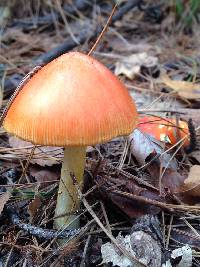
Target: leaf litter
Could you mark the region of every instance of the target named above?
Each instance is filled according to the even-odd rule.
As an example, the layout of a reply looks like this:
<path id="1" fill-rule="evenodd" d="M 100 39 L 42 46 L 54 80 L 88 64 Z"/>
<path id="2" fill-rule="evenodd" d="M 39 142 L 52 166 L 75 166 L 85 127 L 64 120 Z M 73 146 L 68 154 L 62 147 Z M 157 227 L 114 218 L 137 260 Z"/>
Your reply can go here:
<path id="1" fill-rule="evenodd" d="M 81 219 L 81 231 L 72 238 L 72 242 L 59 248 L 55 239 L 48 240 L 46 233 L 52 234 L 57 187 L 63 154 L 63 149 L 37 146 L 29 162 L 29 158 L 33 145 L 10 136 L 1 128 L 0 135 L 1 144 L 0 151 L 1 196 L 0 201 L 1 212 L 0 243 L 2 254 L 0 261 L 6 262 L 7 266 L 85 266 L 102 266 L 102 248 L 111 241 L 109 235 L 97 223 L 97 218 L 110 230 L 113 238 L 119 243 L 117 236 L 131 236 L 131 228 L 136 224 L 136 219 L 141 218 L 140 230 L 142 229 L 141 242 L 145 241 L 150 232 L 155 240 L 155 232 L 162 237 L 158 247 L 161 248 L 162 263 L 171 266 L 175 259 L 178 267 L 184 262 L 186 267 L 191 265 L 192 259 L 194 266 L 200 266 L 198 255 L 200 249 L 199 234 L 199 159 L 199 81 L 200 75 L 198 58 L 199 28 L 194 26 L 190 35 L 181 30 L 171 6 L 166 3 L 159 5 L 150 0 L 146 6 L 127 7 L 126 14 L 112 25 L 96 49 L 94 56 L 114 71 L 127 86 L 138 107 L 139 113 L 177 120 L 181 119 L 187 122 L 192 117 L 195 129 L 190 129 L 190 143 L 194 143 L 193 150 L 189 153 L 183 148 L 181 139 L 177 138 L 176 144 L 170 147 L 162 140 L 158 140 L 138 129 L 127 138 L 117 138 L 108 143 L 87 149 L 85 176 L 85 184 L 82 198 L 87 200 L 97 217 L 92 218 L 89 210 L 83 204 L 77 214 Z M 40 56 L 46 60 L 46 52 L 54 49 L 72 37 L 68 31 L 56 3 L 47 1 L 41 2 L 38 8 L 25 4 L 24 8 L 17 8 L 14 0 L 11 6 L 6 6 L 9 15 L 3 20 L 4 30 L 1 34 L 2 52 L 0 68 L 1 84 L 3 94 L 2 111 L 17 84 L 37 61 Z M 90 35 L 96 28 L 97 21 L 106 21 L 107 15 L 111 10 L 111 4 L 106 1 L 97 1 L 96 4 L 101 11 L 98 15 L 93 3 L 84 3 L 82 8 L 78 0 L 74 5 L 63 3 L 61 7 L 76 39 L 81 31 L 87 37 L 81 46 L 76 44 L 69 50 L 88 51 L 91 46 Z M 158 226 L 146 225 L 146 214 L 155 217 L 160 221 L 162 232 Z M 38 237 L 30 229 L 34 226 L 43 232 L 44 236 Z M 117 253 L 119 257 L 126 258 L 124 253 L 119 253 L 111 242 L 113 252 L 112 256 Z M 10 210 L 16 216 L 15 225 L 10 218 Z M 182 251 L 174 256 L 174 247 Z M 137 259 L 141 249 L 137 248 L 135 254 Z M 123 1 L 122 7 L 133 4 Z M 104 259 L 104 266 L 109 266 L 109 262 Z M 185 250 L 181 244 L 190 244 Z M 143 251 L 141 257 L 148 255 Z M 119 260 L 112 263 L 119 265 Z M 98 203 L 103 201 L 104 207 Z M 83 227 L 89 223 L 88 229 Z M 27 260 L 22 260 L 26 254 Z"/>
<path id="2" fill-rule="evenodd" d="M 9 192 L 4 192 L 6 193 L 2 193 L 0 196 L 0 214 L 1 214 L 5 205 L 8 201 L 10 199 L 11 195 Z"/>
<path id="3" fill-rule="evenodd" d="M 122 74 L 126 76 L 128 78 L 132 80 L 138 73 L 139 75 L 142 66 L 148 68 L 150 68 L 156 66 L 158 62 L 158 59 L 155 57 L 151 56 L 144 52 L 141 53 L 133 54 L 123 58 L 119 61 L 116 62 L 115 71 L 115 75 L 117 75 L 117 76 Z"/>
<path id="4" fill-rule="evenodd" d="M 179 96 L 183 98 L 196 100 L 200 99 L 200 84 L 187 81 L 182 81 L 174 80 L 170 79 L 166 73 L 162 73 L 160 77 L 160 81 L 170 88 L 177 92 Z"/>

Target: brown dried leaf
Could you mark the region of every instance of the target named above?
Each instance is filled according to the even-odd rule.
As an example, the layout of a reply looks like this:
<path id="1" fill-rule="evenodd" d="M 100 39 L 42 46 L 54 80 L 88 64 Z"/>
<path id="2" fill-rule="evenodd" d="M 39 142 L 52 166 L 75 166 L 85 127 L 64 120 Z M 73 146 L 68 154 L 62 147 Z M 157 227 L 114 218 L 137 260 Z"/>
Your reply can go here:
<path id="1" fill-rule="evenodd" d="M 168 189 L 173 193 L 176 193 L 183 184 L 186 178 L 185 176 L 180 174 L 176 169 L 168 168 L 166 170 L 162 169 L 163 172 L 164 170 L 164 173 L 161 180 L 163 188 Z M 160 170 L 161 166 L 159 161 L 154 162 L 148 166 L 148 170 L 151 175 L 152 179 L 152 182 L 154 186 L 159 187 L 159 179 L 161 171 Z"/>
<path id="2" fill-rule="evenodd" d="M 189 99 L 199 99 L 200 97 L 200 84 L 195 83 L 191 82 L 183 81 L 179 81 L 170 79 L 166 73 L 162 73 L 160 77 L 162 83 L 163 83 L 169 87 L 170 88 L 176 91 L 179 95 L 181 97 Z"/>
<path id="3" fill-rule="evenodd" d="M 163 171 L 165 169 L 164 173 L 162 177 L 162 186 L 169 189 L 173 192 L 177 191 L 183 184 L 186 177 L 178 173 L 177 169 L 178 167 L 176 159 L 171 157 L 170 153 L 166 153 L 156 159 L 150 164 L 147 167 L 148 172 L 151 174 L 151 179 L 149 183 L 158 188 L 159 186 L 159 180 L 161 172 L 161 167 Z M 130 146 L 131 152 L 138 162 L 139 164 L 144 165 L 152 159 L 162 154 L 164 150 L 160 144 L 153 138 L 149 135 L 143 133 L 137 129 L 129 136 Z"/>
<path id="4" fill-rule="evenodd" d="M 134 80 L 135 75 L 139 73 L 140 71 L 141 66 L 144 66 L 149 67 L 154 66 L 157 64 L 158 60 L 156 57 L 149 56 L 146 52 L 142 52 L 144 53 L 133 54 L 127 57 L 122 58 L 121 60 L 116 63 L 115 74 L 116 75 L 124 74 L 123 75 L 132 80 L 133 78 Z"/>
<path id="5" fill-rule="evenodd" d="M 10 136 L 9 139 L 9 144 L 11 147 L 18 148 L 22 148 L 31 146 L 32 148 L 33 144 L 31 144 L 31 143 L 18 138 L 14 136 Z"/>
<path id="6" fill-rule="evenodd" d="M 119 58 L 119 54 L 123 53 L 122 52 L 136 53 L 140 53 L 144 52 L 148 53 L 152 55 L 156 55 L 161 54 L 162 50 L 161 51 L 161 47 L 147 43 L 148 42 L 139 40 L 141 41 L 138 43 L 134 43 L 126 41 L 128 40 L 124 41 L 123 39 L 119 38 L 115 35 L 113 34 L 111 34 L 107 36 L 107 41 L 109 45 L 109 47 L 112 47 L 113 51 L 117 52 L 121 52 L 113 55 L 113 58 Z"/>
<path id="7" fill-rule="evenodd" d="M 45 182 L 50 181 L 55 181 L 59 180 L 60 176 L 60 171 L 58 170 L 51 170 L 47 168 L 42 167 L 42 166 L 33 165 L 29 167 L 30 173 L 36 180 L 36 181 L 45 185 L 44 181 Z"/>
<path id="8" fill-rule="evenodd" d="M 63 156 L 63 149 L 59 147 L 41 146 L 42 147 L 38 147 L 35 149 L 33 157 L 31 161 L 32 164 L 37 164 L 41 166 L 51 166 L 59 163 Z M 25 141 L 14 136 L 10 136 L 9 139 L 9 143 L 11 147 L 16 148 L 21 148 L 21 153 L 23 153 L 26 155 L 31 153 L 31 150 L 33 146 L 33 144 L 29 142 Z"/>
<path id="9" fill-rule="evenodd" d="M 164 151 L 164 147 L 162 142 L 160 142 L 149 135 L 144 133 L 137 129 L 136 129 L 129 135 L 129 139 L 131 152 L 134 156 L 138 162 L 139 164 L 143 165 L 147 163 L 147 157 L 154 155 L 154 156 L 162 154 Z M 170 161 L 170 164 L 168 164 L 169 161 L 171 156 L 167 153 L 165 153 L 160 160 L 162 161 L 162 165 L 163 167 L 167 166 L 172 168 L 175 169 L 177 168 L 177 164 L 175 159 Z"/>
<path id="10" fill-rule="evenodd" d="M 0 215 L 2 213 L 4 206 L 7 202 L 9 199 L 11 195 L 10 192 L 4 192 L 6 193 L 2 193 L 0 196 Z"/>
<path id="11" fill-rule="evenodd" d="M 194 158 L 197 162 L 198 160 L 199 165 L 200 163 L 200 150 L 195 150 L 197 151 L 193 151 L 192 154 L 191 152 L 189 156 L 192 158 Z"/>
<path id="12" fill-rule="evenodd" d="M 184 195 L 188 195 L 193 196 L 200 197 L 200 165 L 195 165 L 191 167 L 189 174 L 187 179 L 185 179 L 184 184 L 180 189 L 179 192 L 183 194 L 184 192 Z"/>
<path id="13" fill-rule="evenodd" d="M 43 33 L 38 34 L 37 32 L 35 33 L 32 31 L 28 33 L 23 32 L 20 28 L 16 28 L 15 27 L 11 28 L 7 28 L 5 32 L 2 37 L 3 42 L 8 42 L 12 41 L 9 48 L 9 53 L 7 53 L 8 58 L 12 60 L 13 58 L 18 57 L 18 56 L 23 54 L 30 53 L 31 50 L 46 51 L 50 50 L 57 46 L 61 41 L 62 43 L 62 38 L 54 36 L 48 37 L 50 36 Z"/>
<path id="14" fill-rule="evenodd" d="M 31 202 L 29 205 L 28 210 L 28 212 L 30 216 L 30 221 L 32 222 L 34 218 L 34 217 L 37 213 L 38 209 L 40 208 L 42 203 L 39 196 L 36 196 Z"/>
<path id="15" fill-rule="evenodd" d="M 145 204 L 140 202 L 136 200 L 130 199 L 126 197 L 114 194 L 111 192 L 108 193 L 108 194 L 113 203 L 124 213 L 130 218 L 137 218 L 145 214 L 150 214 L 154 215 L 159 213 L 160 212 L 160 208 L 149 204 Z M 144 190 L 140 193 L 142 194 L 137 194 L 135 195 L 143 196 L 150 199 L 151 200 L 157 200 L 158 198 L 158 194 L 154 194 L 147 190 L 143 189 Z"/>
<path id="16" fill-rule="evenodd" d="M 133 199 L 128 196 L 121 195 L 120 193 L 115 191 L 116 185 L 120 185 L 120 191 L 130 193 L 135 196 L 139 196 L 151 200 L 157 200 L 163 202 L 165 201 L 164 198 L 159 195 L 158 191 L 150 190 L 144 187 L 140 186 L 132 179 L 128 179 L 125 177 L 121 176 L 118 178 L 112 179 L 114 178 L 103 177 L 99 175 L 97 179 L 98 187 L 102 198 L 104 199 L 105 203 L 110 203 L 110 201 L 116 205 L 118 210 L 120 210 L 130 218 L 137 218 L 145 214 L 157 214 L 160 212 L 160 208 L 150 204 L 146 203 Z"/>

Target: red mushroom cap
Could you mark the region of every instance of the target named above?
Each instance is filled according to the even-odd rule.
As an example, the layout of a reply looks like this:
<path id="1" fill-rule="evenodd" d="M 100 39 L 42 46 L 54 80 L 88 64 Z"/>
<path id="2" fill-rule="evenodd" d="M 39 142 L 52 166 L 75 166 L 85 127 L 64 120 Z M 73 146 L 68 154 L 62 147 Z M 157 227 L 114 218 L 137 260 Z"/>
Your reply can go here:
<path id="1" fill-rule="evenodd" d="M 156 139 L 164 142 L 173 145 L 179 141 L 177 140 L 179 140 L 188 135 L 189 131 L 188 129 L 188 125 L 186 122 L 179 120 L 177 125 L 176 119 L 172 119 L 168 118 L 164 119 L 158 117 L 150 116 L 146 116 L 139 118 L 139 122 L 138 127 L 141 131 L 148 134 L 152 136 Z M 184 142 L 184 146 L 188 146 L 189 144 L 189 137 L 187 137 Z"/>
<path id="2" fill-rule="evenodd" d="M 135 105 L 126 88 L 106 67 L 93 58 L 84 54 L 76 52 L 70 52 L 59 57 L 45 66 L 34 75 L 23 87 L 9 109 L 3 125 L 7 131 L 14 134 L 22 139 L 30 141 L 36 144 L 62 146 L 67 146 L 90 145 L 105 142 L 117 136 L 126 135 L 130 133 L 137 125 L 137 113 Z"/>

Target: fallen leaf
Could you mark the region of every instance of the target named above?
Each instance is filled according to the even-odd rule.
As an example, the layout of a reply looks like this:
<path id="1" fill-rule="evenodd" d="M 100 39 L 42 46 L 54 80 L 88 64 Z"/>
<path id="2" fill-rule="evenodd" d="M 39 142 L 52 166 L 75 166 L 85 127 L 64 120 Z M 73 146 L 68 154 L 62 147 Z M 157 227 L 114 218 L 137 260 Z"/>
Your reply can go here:
<path id="1" fill-rule="evenodd" d="M 161 266 L 161 261 L 162 255 L 160 242 L 154 239 L 153 237 L 153 233 L 151 234 L 150 230 L 144 231 L 142 229 L 138 231 L 133 231 L 130 236 L 131 247 L 136 254 L 137 259 L 145 264 L 145 266 L 152 267 L 156 267 Z M 149 229 L 148 226 L 147 229 Z M 158 228 L 157 231 L 159 231 Z"/>
<path id="2" fill-rule="evenodd" d="M 151 136 L 151 135 L 144 133 L 138 129 L 136 129 L 129 135 L 129 139 L 131 152 L 134 156 L 138 162 L 139 164 L 143 165 L 147 163 L 147 159 L 149 156 L 154 154 L 156 156 L 157 154 L 161 155 L 164 151 L 164 146 L 162 142 L 160 142 Z M 162 165 L 163 167 L 168 166 L 176 170 L 177 166 L 176 160 L 172 160 L 169 165 L 169 161 L 171 157 L 170 154 L 166 153 L 162 157 Z"/>
<path id="3" fill-rule="evenodd" d="M 196 150 L 191 153 L 190 154 L 190 158 L 194 158 L 200 165 L 200 150 Z"/>
<path id="4" fill-rule="evenodd" d="M 32 165 L 29 167 L 30 173 L 30 175 L 34 177 L 35 178 L 37 182 L 41 183 L 41 187 L 46 186 L 44 185 L 48 183 L 43 183 L 49 181 L 54 181 L 59 180 L 60 176 L 60 170 L 54 170 L 52 167 L 51 169 L 46 167 L 45 168 L 41 166 L 36 165 Z"/>
<path id="5" fill-rule="evenodd" d="M 115 195 L 117 194 L 110 192 L 112 193 L 108 193 L 108 195 L 113 203 L 117 206 L 117 209 L 119 209 L 131 219 L 140 217 L 144 215 L 144 214 L 148 214 L 155 215 L 159 213 L 160 212 L 160 208 L 153 205 L 143 203 L 133 199 L 119 195 Z M 162 202 L 165 200 L 160 198 L 157 196 L 159 195 L 158 192 L 155 193 L 151 193 L 150 191 L 143 189 L 143 191 L 138 195 L 151 200 L 159 200 Z"/>
<path id="6" fill-rule="evenodd" d="M 119 252 L 113 244 L 109 242 L 108 242 L 104 244 L 103 244 L 101 248 L 102 259 L 103 259 L 102 263 L 107 263 L 112 262 L 113 266 L 118 265 L 116 266 L 123 267 L 129 267 L 133 266 L 137 267 L 142 266 L 136 262 L 133 263 L 130 259 L 123 254 Z M 124 238 L 120 233 L 116 238 L 117 242 L 123 247 L 134 257 L 136 256 L 134 251 L 132 250 L 131 245 L 130 239 L 130 235 L 126 235 Z"/>
<path id="7" fill-rule="evenodd" d="M 173 193 L 177 193 L 177 192 L 183 184 L 186 178 L 186 176 L 181 174 L 175 169 L 169 167 L 165 169 L 165 170 L 161 180 L 163 188 L 168 189 Z M 148 166 L 148 171 L 151 175 L 152 179 L 152 183 L 158 188 L 159 184 L 160 168 L 161 168 L 159 161 L 155 161 Z M 164 169 L 163 167 L 162 172 Z"/>
<path id="8" fill-rule="evenodd" d="M 123 247 L 134 257 L 135 257 L 142 263 L 146 266 L 153 267 L 161 266 L 161 251 L 160 244 L 156 240 L 152 238 L 150 234 L 143 231 L 135 231 L 130 234 L 123 237 L 120 232 L 116 238 L 116 239 L 119 244 Z M 133 266 L 136 267 L 141 265 L 136 262 L 132 262 L 124 255 L 120 253 L 112 243 L 108 242 L 103 244 L 101 248 L 102 258 L 103 259 L 102 263 L 107 263 L 112 262 L 113 266 L 118 265 L 116 266 L 123 267 L 129 267 Z"/>
<path id="9" fill-rule="evenodd" d="M 192 250 L 190 246 L 188 245 L 186 245 L 180 248 L 178 248 L 172 251 L 171 258 L 173 259 L 180 258 L 178 259 L 182 258 L 181 259 L 177 265 L 175 266 L 180 267 L 191 267 L 192 265 Z"/>
<path id="10" fill-rule="evenodd" d="M 183 186 L 180 188 L 179 193 L 181 193 L 185 195 L 195 196 L 199 197 L 200 195 L 200 165 L 193 165 L 191 168 L 187 179 L 185 179 Z"/>
<path id="11" fill-rule="evenodd" d="M 172 157 L 170 153 L 164 153 L 163 144 L 159 142 L 151 136 L 143 133 L 139 129 L 135 129 L 133 133 L 129 136 L 130 148 L 132 155 L 135 157 L 139 164 L 143 166 L 149 162 L 151 162 L 147 167 L 147 169 L 151 176 L 151 180 L 149 182 L 157 188 L 159 188 L 159 178 L 161 173 L 161 169 L 165 170 L 162 176 L 162 187 L 170 189 L 171 192 L 175 192 L 177 190 L 182 186 L 184 181 L 186 177 L 178 173 L 177 168 L 178 170 L 178 165 L 176 159 Z M 150 160 L 154 159 L 152 162 Z"/>
<path id="12" fill-rule="evenodd" d="M 35 197 L 31 202 L 28 207 L 28 212 L 30 216 L 30 222 L 32 222 L 34 218 L 34 217 L 37 213 L 38 209 L 40 208 L 42 203 L 39 196 L 37 194 Z"/>
<path id="13" fill-rule="evenodd" d="M 115 75 L 119 75 L 123 74 L 124 75 L 128 78 L 132 80 L 140 71 L 141 66 L 144 66 L 148 68 L 153 66 L 157 65 L 158 60 L 156 57 L 150 56 L 146 53 L 145 52 L 141 53 L 133 54 L 127 57 L 125 57 L 116 62 L 115 71 Z"/>
<path id="14" fill-rule="evenodd" d="M 143 197 L 144 199 L 155 200 L 159 201 L 163 203 L 165 200 L 163 196 L 160 196 L 157 190 L 139 185 L 137 183 L 134 179 L 129 179 L 121 175 L 115 179 L 98 175 L 96 179 L 102 199 L 104 199 L 105 203 L 114 203 L 115 208 L 122 211 L 125 214 L 131 219 L 140 217 L 145 214 L 152 214 L 154 215 L 160 213 L 160 208 L 154 205 L 148 204 L 150 203 L 145 203 L 135 199 L 133 199 L 127 195 L 123 195 L 118 191 L 117 193 L 115 189 L 120 183 L 120 191 L 130 193 L 131 195 Z"/>
<path id="15" fill-rule="evenodd" d="M 112 46 L 113 51 L 120 52 L 122 52 L 121 53 L 117 53 L 118 56 L 123 52 L 136 53 L 148 52 L 152 54 L 157 54 L 155 55 L 161 54 L 162 50 L 161 47 L 160 47 L 156 45 L 152 45 L 144 41 L 145 42 L 134 43 L 126 41 L 128 40 L 124 41 L 123 39 L 119 38 L 115 35 L 114 34 L 110 34 L 107 38 L 108 43 L 111 48 Z"/>
<path id="16" fill-rule="evenodd" d="M 12 42 L 12 44 L 9 51 L 8 56 L 11 59 L 26 53 L 30 52 L 30 50 L 35 50 L 39 48 L 40 51 L 47 51 L 52 49 L 58 45 L 60 40 L 61 41 L 62 41 L 62 37 L 57 38 L 53 36 L 51 36 L 51 38 L 47 35 L 41 32 L 39 36 L 38 34 L 32 31 L 28 33 L 29 32 L 23 32 L 21 28 L 13 27 L 7 27 L 6 30 L 1 37 L 3 42 L 9 43 Z M 43 42 L 40 42 L 42 38 Z M 3 53 L 4 49 L 2 52 Z"/>
<path id="17" fill-rule="evenodd" d="M 174 80 L 170 79 L 168 75 L 166 73 L 162 72 L 161 73 L 159 80 L 167 86 L 177 92 L 179 96 L 188 99 L 199 99 L 200 97 L 200 84 L 186 81 L 182 81 Z"/>
<path id="18" fill-rule="evenodd" d="M 11 195 L 10 192 L 4 192 L 6 193 L 2 193 L 0 196 L 0 214 L 1 214 L 5 205 L 8 201 Z"/>
<path id="19" fill-rule="evenodd" d="M 55 164 L 59 164 L 60 163 L 62 158 L 63 158 L 63 149 L 59 147 L 41 146 L 35 149 L 33 157 L 31 161 L 32 164 L 37 164 L 41 166 L 51 166 Z M 14 136 L 10 136 L 9 139 L 9 143 L 11 147 L 16 148 L 20 148 L 21 153 L 27 156 L 24 157 L 26 158 L 31 152 L 31 150 L 33 146 L 33 144 L 29 142 L 25 141 Z"/>

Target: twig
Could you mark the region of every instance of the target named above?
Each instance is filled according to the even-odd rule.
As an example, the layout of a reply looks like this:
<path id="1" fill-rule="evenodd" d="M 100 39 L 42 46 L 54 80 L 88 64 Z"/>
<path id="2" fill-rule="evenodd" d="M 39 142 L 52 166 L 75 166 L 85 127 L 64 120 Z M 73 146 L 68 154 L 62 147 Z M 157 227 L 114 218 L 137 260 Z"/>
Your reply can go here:
<path id="1" fill-rule="evenodd" d="M 146 186 L 149 188 L 154 189 L 152 190 L 158 191 L 158 189 L 149 183 L 142 179 L 132 174 L 121 169 L 118 169 L 117 167 L 110 165 L 111 168 L 117 171 L 123 175 L 124 176 L 130 179 L 134 179 L 138 184 Z"/>
<path id="2" fill-rule="evenodd" d="M 114 23 L 116 21 L 121 19 L 124 15 L 125 14 L 135 7 L 139 5 L 138 4 L 142 1 L 140 0 L 128 0 L 130 1 L 126 1 L 128 2 L 126 3 L 121 7 L 120 8 L 118 12 L 113 16 L 112 23 Z"/>
<path id="3" fill-rule="evenodd" d="M 70 35 L 73 41 L 78 45 L 79 45 L 79 43 L 77 39 L 73 33 L 66 18 L 61 6 L 60 0 L 56 0 L 57 8 L 58 6 L 58 11 L 59 11 L 63 21 L 65 25 L 65 27 L 67 31 Z"/>
<path id="4" fill-rule="evenodd" d="M 36 146 L 35 144 L 31 150 L 31 153 L 30 153 L 25 165 L 25 167 L 24 167 L 21 175 L 18 182 L 19 184 L 21 182 L 24 176 L 25 175 L 31 161 L 33 157 L 36 147 Z M 30 183 L 30 180 L 28 180 L 28 183 Z"/>
<path id="5" fill-rule="evenodd" d="M 149 110 L 145 109 L 138 109 L 138 113 L 141 114 L 152 115 L 149 113 L 161 113 L 159 112 L 167 113 L 171 113 L 174 114 L 172 113 L 184 114 L 182 115 L 186 114 L 185 111 L 176 110 L 164 109 L 147 109 Z"/>
<path id="6" fill-rule="evenodd" d="M 162 224 L 161 222 L 162 228 L 162 235 L 163 239 L 162 237 L 162 241 L 164 248 L 166 245 L 165 238 L 166 234 L 166 230 L 165 217 L 165 213 L 163 210 L 161 214 Z"/>
<path id="7" fill-rule="evenodd" d="M 182 220 L 185 222 L 185 223 L 190 229 L 197 238 L 200 239 L 200 235 L 198 231 L 185 219 Z"/>
<path id="8" fill-rule="evenodd" d="M 85 197 L 87 196 L 97 189 L 97 185 L 94 185 L 94 186 L 90 188 L 87 192 L 82 195 Z"/>
<path id="9" fill-rule="evenodd" d="M 81 232 L 81 228 L 79 229 L 71 230 L 67 230 L 60 232 L 53 230 L 49 229 L 45 229 L 38 227 L 32 225 L 27 223 L 21 223 L 19 218 L 17 214 L 14 210 L 13 208 L 8 207 L 7 206 L 6 211 L 12 223 L 18 227 L 19 228 L 35 236 L 40 237 L 47 239 L 58 238 L 67 238 L 72 237 L 77 235 Z"/>
<path id="10" fill-rule="evenodd" d="M 91 53 L 93 52 L 100 41 L 102 37 L 106 31 L 111 21 L 115 11 L 118 5 L 119 4 L 115 4 L 114 8 L 113 8 L 111 13 L 103 29 L 99 35 L 96 41 L 93 46 L 90 50 L 88 54 L 89 55 L 93 54 Z"/>
<path id="11" fill-rule="evenodd" d="M 173 215 L 170 217 L 170 222 L 168 230 L 167 237 L 165 244 L 166 244 L 165 247 L 167 249 L 168 249 L 169 245 L 170 238 L 172 226 L 173 218 L 174 218 Z"/>
<path id="12" fill-rule="evenodd" d="M 106 211 L 104 205 L 102 201 L 100 201 L 101 208 L 103 212 L 104 217 L 107 225 L 107 230 L 112 234 L 111 226 L 110 225 Z"/>
<path id="13" fill-rule="evenodd" d="M 118 164 L 118 169 L 119 171 L 122 170 L 123 166 L 127 156 L 129 147 L 130 145 L 130 143 L 128 143 L 128 139 L 126 136 L 124 139 L 124 148 Z"/>
<path id="14" fill-rule="evenodd" d="M 73 236 L 70 238 L 68 239 L 67 237 L 67 242 L 63 243 L 57 250 L 52 253 L 44 260 L 42 264 L 38 265 L 41 267 L 47 263 L 52 257 L 59 253 L 59 252 L 62 248 L 65 253 L 65 249 L 72 240 L 72 239 L 76 239 L 74 241 L 75 244 L 79 238 L 88 230 L 89 226 L 91 226 L 94 222 L 95 220 L 94 219 L 92 220 L 85 225 L 85 226 L 81 228 L 81 230 L 78 235 Z M 56 261 L 57 263 L 59 260 L 59 256 Z M 60 256 L 63 257 L 63 254 Z M 52 265 L 50 266 L 54 266 L 56 265 Z M 66 238 L 65 239 L 66 241 Z"/>
<path id="15" fill-rule="evenodd" d="M 146 204 L 154 205 L 169 211 L 170 212 L 174 212 L 175 210 L 183 212 L 187 211 L 194 212 L 199 212 L 200 208 L 198 206 L 190 205 L 180 205 L 164 203 L 159 201 L 150 199 L 145 197 L 140 196 L 118 190 L 114 190 L 110 193 L 116 194 L 120 196 L 122 196 L 126 198 L 136 200 L 142 202 Z"/>
<path id="16" fill-rule="evenodd" d="M 17 242 L 19 235 L 19 233 L 18 232 L 13 243 L 15 244 L 11 244 L 11 248 L 8 254 L 8 258 L 7 256 L 6 261 L 4 264 L 4 267 L 7 267 L 9 262 L 14 248 Z"/>
<path id="17" fill-rule="evenodd" d="M 26 249 L 26 250 L 29 249 L 33 249 L 37 251 L 44 252 L 51 252 L 53 251 L 49 249 L 49 250 L 44 249 L 39 246 L 30 245 L 26 244 L 24 246 L 18 245 L 11 243 L 6 242 L 4 241 L 5 242 L 0 242 L 0 245 L 4 245 L 13 247 L 14 248 L 18 249 L 22 251 Z"/>
<path id="18" fill-rule="evenodd" d="M 156 200 L 149 199 L 145 197 L 136 195 L 126 192 L 125 192 L 118 190 L 114 190 L 110 193 L 116 194 L 123 197 L 131 199 L 142 202 L 143 203 L 147 204 L 154 205 L 167 210 L 172 212 L 173 210 L 168 207 L 166 203 L 163 203 Z"/>

